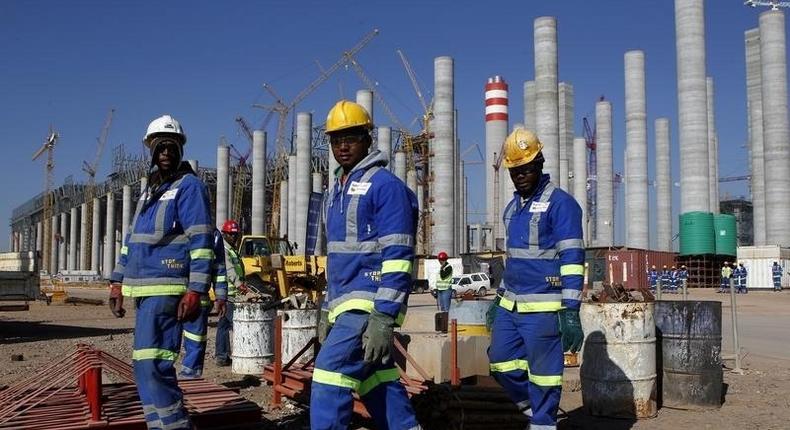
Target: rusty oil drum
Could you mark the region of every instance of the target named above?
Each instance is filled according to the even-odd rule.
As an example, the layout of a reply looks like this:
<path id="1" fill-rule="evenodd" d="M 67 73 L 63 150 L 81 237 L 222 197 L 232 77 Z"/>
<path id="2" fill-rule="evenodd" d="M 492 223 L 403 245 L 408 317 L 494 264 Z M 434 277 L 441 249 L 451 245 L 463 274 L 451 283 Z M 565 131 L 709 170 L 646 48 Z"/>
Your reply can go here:
<path id="1" fill-rule="evenodd" d="M 658 367 L 663 370 L 660 380 L 660 404 L 664 407 L 683 409 L 714 409 L 720 407 L 723 387 L 723 373 L 721 356 L 722 324 L 721 301 L 658 301 L 656 305 L 655 318 L 658 343 Z"/>
<path id="2" fill-rule="evenodd" d="M 654 303 L 583 303 L 580 312 L 581 321 L 585 339 L 583 347 L 580 372 L 583 404 L 589 415 L 629 419 L 654 417 L 657 413 L 658 405 L 657 401 L 656 346 L 654 312 Z"/>

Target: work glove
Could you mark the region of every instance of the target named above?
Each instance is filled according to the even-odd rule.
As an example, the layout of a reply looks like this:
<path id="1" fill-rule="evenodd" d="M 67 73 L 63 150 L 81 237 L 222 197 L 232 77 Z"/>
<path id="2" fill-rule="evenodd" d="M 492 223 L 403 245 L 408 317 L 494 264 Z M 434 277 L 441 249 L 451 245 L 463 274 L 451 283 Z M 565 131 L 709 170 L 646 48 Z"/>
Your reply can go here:
<path id="1" fill-rule="evenodd" d="M 123 318 L 126 312 L 123 306 L 123 301 L 122 288 L 121 284 L 113 281 L 110 285 L 109 306 L 112 313 L 115 317 L 119 318 Z"/>
<path id="2" fill-rule="evenodd" d="M 379 362 L 384 363 L 388 362 L 390 358 L 390 353 L 393 341 L 393 331 L 395 324 L 394 318 L 388 315 L 373 310 L 369 316 L 367 326 L 362 338 L 364 353 L 364 360 L 369 363 L 375 363 Z"/>
<path id="3" fill-rule="evenodd" d="M 184 320 L 188 321 L 192 321 L 199 315 L 200 309 L 201 295 L 193 290 L 188 290 L 187 293 L 182 296 L 177 309 L 177 319 L 180 321 Z"/>
<path id="4" fill-rule="evenodd" d="M 218 299 L 220 298 L 216 299 L 215 304 L 218 316 L 219 319 L 224 318 L 227 312 L 227 304 L 225 299 Z"/>
<path id="5" fill-rule="evenodd" d="M 494 300 L 493 300 L 486 313 L 486 327 L 489 333 L 492 329 L 495 318 L 496 313 L 496 309 L 499 305 L 501 300 L 501 296 L 497 295 Z"/>
<path id="6" fill-rule="evenodd" d="M 331 328 L 331 325 L 328 320 L 329 318 L 329 311 L 325 309 L 319 310 L 320 314 L 317 333 L 319 343 L 323 344 Z"/>
<path id="7" fill-rule="evenodd" d="M 578 310 L 566 309 L 559 310 L 559 321 L 560 331 L 563 347 L 563 351 L 575 353 L 580 349 L 582 344 L 584 335 L 582 329 Z"/>

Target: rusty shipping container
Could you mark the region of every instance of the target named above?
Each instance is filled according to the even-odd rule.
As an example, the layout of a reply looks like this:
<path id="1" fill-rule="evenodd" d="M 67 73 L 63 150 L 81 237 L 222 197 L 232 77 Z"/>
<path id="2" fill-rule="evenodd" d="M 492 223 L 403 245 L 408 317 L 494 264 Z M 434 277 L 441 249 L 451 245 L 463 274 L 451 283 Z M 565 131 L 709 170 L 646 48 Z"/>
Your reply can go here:
<path id="1" fill-rule="evenodd" d="M 648 287 L 647 274 L 653 264 L 659 272 L 666 265 L 668 269 L 674 266 L 677 254 L 672 252 L 657 251 L 638 249 L 632 249 L 624 248 L 611 248 L 605 251 L 605 264 L 603 276 L 605 282 L 612 284 L 621 284 L 628 289 L 636 289 L 641 286 Z M 600 265 L 600 256 L 596 265 Z"/>

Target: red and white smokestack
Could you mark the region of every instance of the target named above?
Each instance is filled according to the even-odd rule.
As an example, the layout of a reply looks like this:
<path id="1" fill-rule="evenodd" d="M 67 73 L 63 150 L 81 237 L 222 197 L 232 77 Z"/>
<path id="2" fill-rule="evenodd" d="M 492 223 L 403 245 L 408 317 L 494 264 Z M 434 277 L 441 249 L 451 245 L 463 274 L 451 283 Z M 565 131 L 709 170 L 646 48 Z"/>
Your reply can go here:
<path id="1" fill-rule="evenodd" d="M 485 87 L 485 118 L 486 122 L 499 120 L 508 121 L 508 85 L 501 76 L 496 76 L 489 78 Z"/>

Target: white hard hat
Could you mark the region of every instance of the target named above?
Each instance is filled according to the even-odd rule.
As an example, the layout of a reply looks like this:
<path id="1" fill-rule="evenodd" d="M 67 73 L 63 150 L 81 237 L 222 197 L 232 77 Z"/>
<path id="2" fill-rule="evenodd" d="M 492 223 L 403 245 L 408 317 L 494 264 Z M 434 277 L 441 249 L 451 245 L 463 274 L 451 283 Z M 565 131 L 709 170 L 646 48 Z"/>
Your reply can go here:
<path id="1" fill-rule="evenodd" d="M 146 146 L 150 147 L 150 138 L 157 134 L 171 134 L 179 136 L 182 144 L 185 144 L 187 139 L 183 129 L 179 122 L 170 115 L 163 115 L 153 120 L 150 124 L 149 124 L 145 135 L 143 141 Z"/>

